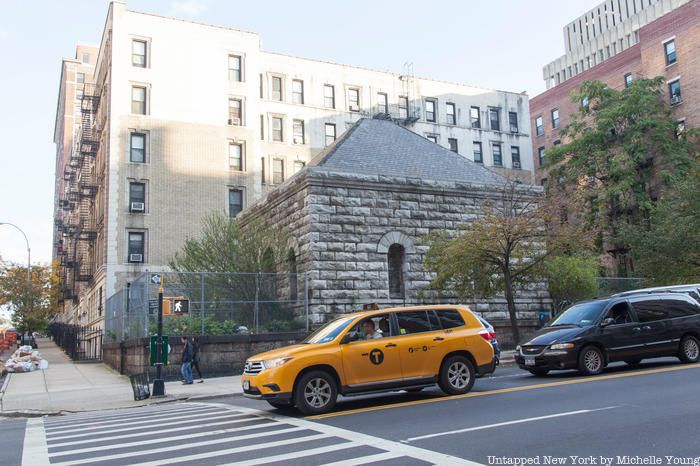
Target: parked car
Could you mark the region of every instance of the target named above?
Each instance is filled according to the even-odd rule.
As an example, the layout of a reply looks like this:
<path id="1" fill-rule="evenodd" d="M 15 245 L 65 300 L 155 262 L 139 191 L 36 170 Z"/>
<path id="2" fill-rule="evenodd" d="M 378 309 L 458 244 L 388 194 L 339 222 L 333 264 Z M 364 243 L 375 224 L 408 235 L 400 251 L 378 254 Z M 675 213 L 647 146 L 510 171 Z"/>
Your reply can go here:
<path id="1" fill-rule="evenodd" d="M 398 390 L 417 391 L 436 384 L 447 394 L 461 394 L 470 391 L 477 376 L 493 372 L 495 368 L 494 349 L 490 342 L 490 335 L 476 316 L 465 306 L 422 306 L 360 312 L 347 315 L 332 321 L 314 332 L 301 343 L 256 355 L 246 361 L 242 379 L 244 396 L 268 401 L 273 406 L 280 408 L 295 406 L 304 414 L 318 414 L 332 410 L 339 393 L 345 396 L 375 392 Z"/>
<path id="2" fill-rule="evenodd" d="M 601 373 L 607 364 L 614 361 L 624 361 L 632 366 L 644 359 L 669 356 L 675 356 L 684 362 L 692 363 L 700 361 L 700 304 L 688 293 L 662 292 L 629 293 L 575 304 L 542 329 L 532 338 L 517 347 L 515 359 L 520 368 L 539 376 L 546 375 L 550 370 L 577 369 L 583 374 L 592 375 Z"/>
<path id="3" fill-rule="evenodd" d="M 500 356 L 501 352 L 499 344 L 497 339 L 497 335 L 494 327 L 485 319 L 479 316 L 478 318 L 484 326 L 488 331 L 490 336 L 490 341 L 494 349 L 494 353 L 496 361 L 496 365 L 500 365 Z"/>
<path id="4" fill-rule="evenodd" d="M 700 303 L 700 284 L 690 284 L 688 285 L 679 285 L 660 287 L 656 287 L 632 290 L 615 294 L 612 296 L 629 296 L 637 294 L 645 294 L 658 292 L 679 293 L 687 293 Z"/>

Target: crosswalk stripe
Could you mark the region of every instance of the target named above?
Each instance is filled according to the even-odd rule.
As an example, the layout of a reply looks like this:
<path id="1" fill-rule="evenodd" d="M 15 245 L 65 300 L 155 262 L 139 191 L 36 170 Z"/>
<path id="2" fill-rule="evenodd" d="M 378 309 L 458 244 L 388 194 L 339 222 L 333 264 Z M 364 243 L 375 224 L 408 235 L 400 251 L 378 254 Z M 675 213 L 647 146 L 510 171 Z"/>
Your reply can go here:
<path id="1" fill-rule="evenodd" d="M 74 445 L 84 445 L 87 443 L 101 442 L 115 440 L 121 440 L 136 437 L 143 437 L 145 433 L 141 432 L 136 433 L 104 437 L 100 437 L 88 440 L 84 439 L 68 442 L 56 443 L 50 442 L 49 445 L 50 448 Z M 236 419 L 228 421 L 223 421 L 212 423 L 208 423 L 200 427 L 208 427 L 226 425 L 248 421 L 266 421 L 264 422 L 259 422 L 253 425 L 240 427 L 235 428 L 238 430 L 247 430 L 270 426 L 277 423 L 273 421 L 261 418 L 247 417 L 243 419 Z M 184 427 L 168 428 L 167 433 L 191 430 L 193 426 L 182 426 Z"/>
<path id="2" fill-rule="evenodd" d="M 65 435 L 56 437 L 48 437 L 49 441 L 69 439 L 72 438 L 79 438 L 94 435 L 100 435 L 109 433 L 124 432 L 134 430 L 133 427 L 120 427 L 122 428 L 109 430 L 101 432 L 91 432 L 80 434 Z M 239 418 L 247 415 L 241 414 L 231 414 L 228 413 L 211 417 L 207 420 L 222 419 L 226 418 L 231 419 Z M 161 422 L 156 424 L 160 427 L 175 425 L 179 425 L 183 423 L 183 420 L 178 419 L 171 422 Z M 143 429 L 148 428 L 148 426 L 139 426 Z M 249 417 L 245 420 L 255 420 Z M 198 420 L 192 420 L 188 422 L 195 422 Z"/>
<path id="3" fill-rule="evenodd" d="M 297 443 L 327 438 L 333 437 L 331 435 L 323 434 L 318 434 L 305 437 L 253 445 L 222 450 L 217 451 L 191 455 L 168 459 L 161 459 L 153 461 L 138 463 L 132 463 L 132 466 L 156 466 L 166 464 L 185 462 L 190 462 L 217 456 L 229 455 L 258 449 L 271 448 L 280 446 L 291 445 Z M 253 464 L 260 464 L 265 458 L 257 458 Z M 328 448 L 338 449 L 343 443 L 330 446 Z M 302 450 L 307 453 L 310 450 Z M 241 463 L 232 463 L 236 465 Z"/>
<path id="4" fill-rule="evenodd" d="M 29 418 L 27 421 L 23 446 L 22 459 L 22 466 L 49 466 L 49 461 L 47 455 L 46 439 L 43 430 L 43 420 L 39 418 Z"/>
<path id="5" fill-rule="evenodd" d="M 53 422 L 46 422 L 44 427 L 48 430 L 51 430 L 59 428 L 79 426 L 96 422 L 115 422 L 126 419 L 134 419 L 145 418 L 157 415 L 170 415 L 182 412 L 200 411 L 204 408 L 194 407 L 182 409 L 152 410 L 148 413 L 133 414 L 116 416 L 95 416 L 83 419 L 73 419 L 69 421 Z"/>
<path id="6" fill-rule="evenodd" d="M 347 443 L 338 444 L 295 452 L 271 456 L 244 461 L 230 463 L 222 466 L 252 466 L 281 461 L 285 461 L 310 456 L 333 452 L 345 449 L 364 446 L 362 444 L 354 442 L 345 442 Z"/>
<path id="7" fill-rule="evenodd" d="M 51 462 L 53 464 L 69 464 L 74 465 L 128 458 L 175 451 L 179 450 L 219 444 L 229 442 L 229 438 L 177 445 L 147 450 L 117 454 L 85 458 L 86 459 Z M 199 459 L 200 456 L 204 458 L 221 454 L 229 454 L 265 448 L 270 448 L 280 446 L 332 437 L 331 435 L 325 434 L 314 434 L 292 439 L 261 443 L 212 452 L 208 452 L 200 455 L 181 456 L 171 459 L 178 462 L 189 461 L 195 459 Z M 161 459 L 154 462 L 142 463 L 134 463 L 137 464 L 165 464 L 168 460 Z M 260 434 L 254 434 L 252 437 Z M 194 456 L 198 458 L 191 458 Z"/>
<path id="8" fill-rule="evenodd" d="M 199 418 L 209 416 L 211 415 L 211 411 L 204 412 L 196 411 L 191 413 L 188 411 L 187 413 L 183 414 L 174 413 L 172 414 L 152 416 L 146 419 L 138 420 L 134 422 L 126 419 L 115 421 L 118 422 L 113 424 L 107 423 L 98 423 L 100 422 L 85 424 L 87 425 L 65 427 L 53 430 L 47 433 L 50 435 L 62 434 L 73 431 L 78 431 L 82 432 L 90 430 L 94 430 L 108 428 L 124 426 L 133 426 L 158 423 L 165 419 L 165 420 L 173 418 L 182 422 L 187 419 Z"/>
<path id="9" fill-rule="evenodd" d="M 345 460 L 329 463 L 324 464 L 323 466 L 353 466 L 365 464 L 367 463 L 383 461 L 396 458 L 403 456 L 402 454 L 393 452 L 386 452 Z"/>

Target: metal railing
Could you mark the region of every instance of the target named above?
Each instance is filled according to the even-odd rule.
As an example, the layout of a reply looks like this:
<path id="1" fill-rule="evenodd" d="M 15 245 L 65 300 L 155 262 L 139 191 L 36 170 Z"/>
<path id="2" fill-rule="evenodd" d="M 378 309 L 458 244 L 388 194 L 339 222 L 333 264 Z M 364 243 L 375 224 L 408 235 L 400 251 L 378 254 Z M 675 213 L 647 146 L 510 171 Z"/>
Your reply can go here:
<path id="1" fill-rule="evenodd" d="M 100 327 L 81 326 L 54 322 L 48 326 L 48 334 L 54 341 L 74 361 L 102 361 L 103 331 Z"/>

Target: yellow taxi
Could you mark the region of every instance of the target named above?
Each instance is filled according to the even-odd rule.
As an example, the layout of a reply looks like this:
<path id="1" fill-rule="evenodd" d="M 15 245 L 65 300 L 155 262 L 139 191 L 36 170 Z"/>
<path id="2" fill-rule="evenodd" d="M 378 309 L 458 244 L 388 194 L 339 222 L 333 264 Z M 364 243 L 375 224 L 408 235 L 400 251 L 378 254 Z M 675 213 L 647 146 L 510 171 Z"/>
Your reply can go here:
<path id="1" fill-rule="evenodd" d="M 268 401 L 273 407 L 282 408 L 294 406 L 304 414 L 318 414 L 331 411 L 339 394 L 346 396 L 383 391 L 404 390 L 412 392 L 437 384 L 447 394 L 463 394 L 471 389 L 477 376 L 492 373 L 496 365 L 490 334 L 467 306 L 418 306 L 359 312 L 345 315 L 328 323 L 311 334 L 301 343 L 255 355 L 246 361 L 242 378 L 244 396 Z"/>

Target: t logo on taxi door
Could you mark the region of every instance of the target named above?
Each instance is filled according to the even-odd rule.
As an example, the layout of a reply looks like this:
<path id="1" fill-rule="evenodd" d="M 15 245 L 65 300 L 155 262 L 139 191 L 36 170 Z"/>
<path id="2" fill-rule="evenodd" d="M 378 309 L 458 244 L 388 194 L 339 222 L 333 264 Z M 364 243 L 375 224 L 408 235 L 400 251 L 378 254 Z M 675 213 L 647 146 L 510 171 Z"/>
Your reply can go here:
<path id="1" fill-rule="evenodd" d="M 383 362 L 384 356 L 383 352 L 379 349 L 373 349 L 369 354 L 369 358 L 371 363 L 376 365 L 380 365 Z"/>

